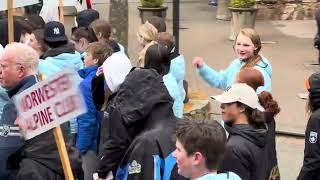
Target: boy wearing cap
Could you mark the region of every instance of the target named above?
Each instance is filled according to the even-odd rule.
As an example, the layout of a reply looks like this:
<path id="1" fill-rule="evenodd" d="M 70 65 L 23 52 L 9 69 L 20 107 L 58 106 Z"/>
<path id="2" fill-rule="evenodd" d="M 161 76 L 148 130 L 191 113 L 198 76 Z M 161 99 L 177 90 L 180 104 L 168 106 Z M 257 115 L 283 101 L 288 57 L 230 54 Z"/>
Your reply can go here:
<path id="1" fill-rule="evenodd" d="M 266 154 L 266 150 L 265 146 L 266 142 L 267 129 L 263 115 L 264 108 L 260 104 L 258 97 L 254 89 L 247 85 L 242 83 L 236 83 L 226 92 L 220 95 L 211 97 L 221 103 L 222 118 L 225 123 L 225 127 L 229 135 L 227 143 L 225 155 L 218 169 L 219 173 L 229 172 L 230 171 L 235 173 L 245 180 L 263 180 L 267 179 Z"/>
<path id="2" fill-rule="evenodd" d="M 217 170 L 218 164 L 222 158 L 225 151 L 226 137 L 225 131 L 221 125 L 216 121 L 204 121 L 184 119 L 178 122 L 176 134 L 176 149 L 173 154 L 176 159 L 178 168 L 178 173 L 183 176 L 192 180 L 241 180 L 239 176 L 232 172 L 217 174 Z"/>
<path id="3" fill-rule="evenodd" d="M 44 60 L 39 62 L 39 73 L 47 77 L 54 75 L 65 68 L 69 68 L 73 69 L 77 71 L 83 68 L 83 63 L 81 59 L 81 55 L 75 51 L 75 48 L 73 44 L 69 42 L 67 37 L 65 34 L 65 29 L 63 24 L 59 22 L 53 21 L 45 24 L 44 35 L 44 39 L 50 48 L 47 52 L 44 53 L 43 58 Z"/>
<path id="4" fill-rule="evenodd" d="M 84 67 L 81 56 L 77 51 L 76 53 L 74 45 L 70 42 L 65 34 L 65 29 L 63 24 L 59 22 L 55 21 L 51 21 L 45 25 L 44 34 L 44 39 L 45 43 L 49 46 L 49 50 L 42 55 L 44 60 L 40 60 L 38 68 L 40 74 L 42 78 L 48 78 L 54 75 L 67 68 L 77 71 Z M 70 131 L 73 144 L 74 137 L 77 132 L 77 122 L 75 118 L 70 121 Z M 66 125 L 62 127 L 66 130 Z M 80 84 L 80 77 L 79 82 Z"/>

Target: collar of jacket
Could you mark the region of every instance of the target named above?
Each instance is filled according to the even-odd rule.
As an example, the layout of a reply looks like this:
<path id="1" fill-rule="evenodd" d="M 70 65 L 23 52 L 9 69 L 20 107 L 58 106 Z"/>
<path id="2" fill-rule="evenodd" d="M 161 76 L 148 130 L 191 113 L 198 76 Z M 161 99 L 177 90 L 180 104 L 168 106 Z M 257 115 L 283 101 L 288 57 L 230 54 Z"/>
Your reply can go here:
<path id="1" fill-rule="evenodd" d="M 94 65 L 96 66 L 92 66 L 85 68 L 84 68 L 78 71 L 78 75 L 79 74 L 81 78 L 85 78 L 87 76 L 92 72 L 97 70 L 98 68 L 98 66 Z"/>
<path id="2" fill-rule="evenodd" d="M 20 81 L 17 85 L 7 90 L 8 95 L 10 98 L 14 96 L 16 94 L 22 89 L 28 89 L 26 88 L 30 87 L 35 84 L 38 80 L 36 76 L 37 75 L 30 75 L 28 76 L 27 76 Z"/>
<path id="3" fill-rule="evenodd" d="M 75 53 L 75 49 L 74 44 L 73 44 L 69 42 L 66 44 L 56 48 L 52 48 L 48 50 L 48 51 L 43 54 L 43 59 L 46 59 L 48 57 L 54 57 L 63 53 L 69 53 L 73 54 Z"/>

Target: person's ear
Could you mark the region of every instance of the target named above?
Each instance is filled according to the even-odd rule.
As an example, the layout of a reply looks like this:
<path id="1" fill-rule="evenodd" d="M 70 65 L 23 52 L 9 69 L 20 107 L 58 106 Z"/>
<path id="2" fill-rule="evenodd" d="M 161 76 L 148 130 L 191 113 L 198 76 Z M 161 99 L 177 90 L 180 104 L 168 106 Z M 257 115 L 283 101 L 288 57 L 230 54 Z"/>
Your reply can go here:
<path id="1" fill-rule="evenodd" d="M 85 46 L 85 38 L 80 38 L 79 41 L 80 46 L 83 47 Z"/>
<path id="2" fill-rule="evenodd" d="M 201 152 L 195 152 L 193 155 L 193 165 L 199 165 L 203 163 L 204 159 L 204 158 Z"/>
<path id="3" fill-rule="evenodd" d="M 102 38 L 102 34 L 103 33 L 100 32 L 96 33 L 96 35 L 98 40 Z"/>
<path id="4" fill-rule="evenodd" d="M 93 59 L 93 61 L 95 64 L 99 64 L 97 63 L 99 62 L 97 58 Z"/>
<path id="5" fill-rule="evenodd" d="M 244 111 L 245 113 L 245 108 L 242 104 L 241 106 L 238 106 L 239 112 L 243 113 Z"/>
<path id="6" fill-rule="evenodd" d="M 19 64 L 17 68 L 17 69 L 19 72 L 18 71 L 18 76 L 19 78 L 23 78 L 25 76 L 25 72 L 26 70 L 24 66 Z"/>

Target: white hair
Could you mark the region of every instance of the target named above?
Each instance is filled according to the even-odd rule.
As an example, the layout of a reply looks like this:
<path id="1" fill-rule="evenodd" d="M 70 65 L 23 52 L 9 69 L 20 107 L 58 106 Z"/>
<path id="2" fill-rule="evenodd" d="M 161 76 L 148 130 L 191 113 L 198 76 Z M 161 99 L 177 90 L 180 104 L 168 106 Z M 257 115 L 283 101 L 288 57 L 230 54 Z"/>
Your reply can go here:
<path id="1" fill-rule="evenodd" d="M 18 63 L 24 66 L 25 66 L 26 70 L 28 74 L 37 74 L 38 71 L 39 57 L 38 53 L 32 48 L 29 46 L 25 44 L 19 43 L 11 43 L 7 45 L 4 50 L 4 54 L 9 53 L 14 53 L 13 55 L 15 63 Z"/>

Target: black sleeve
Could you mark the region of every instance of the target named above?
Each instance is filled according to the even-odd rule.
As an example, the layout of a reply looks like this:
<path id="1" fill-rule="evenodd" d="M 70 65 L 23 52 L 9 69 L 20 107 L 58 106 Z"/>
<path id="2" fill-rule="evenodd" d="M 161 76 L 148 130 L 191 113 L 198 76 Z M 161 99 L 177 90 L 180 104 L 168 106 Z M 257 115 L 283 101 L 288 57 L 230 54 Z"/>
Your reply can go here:
<path id="1" fill-rule="evenodd" d="M 218 173 L 222 173 L 233 172 L 238 175 L 241 179 L 245 180 L 249 180 L 250 178 L 250 172 L 248 158 L 244 157 L 244 156 L 240 151 L 240 150 L 234 147 L 227 147 L 224 157 L 224 158 L 220 164 L 219 168 L 218 169 Z"/>
<path id="2" fill-rule="evenodd" d="M 298 180 L 310 180 L 317 179 L 317 174 L 319 174 L 320 168 L 320 143 L 318 139 L 319 133 L 320 131 L 319 126 L 320 118 L 314 115 L 312 115 L 309 120 L 307 126 L 305 134 L 305 144 L 304 157 L 303 166 L 298 177 Z"/>
<path id="3" fill-rule="evenodd" d="M 104 83 L 104 76 L 96 76 L 92 79 L 91 83 L 92 93 L 92 98 L 95 106 L 98 111 L 101 111 L 102 106 L 103 106 L 105 98 Z"/>
<path id="4" fill-rule="evenodd" d="M 131 142 L 131 139 L 128 133 L 128 130 L 122 121 L 120 113 L 118 109 L 111 109 L 109 113 L 109 116 L 107 120 L 108 132 L 107 140 L 103 145 L 103 149 L 100 155 L 101 157 L 98 167 L 97 171 L 100 178 L 105 178 L 110 171 L 111 171 L 115 172 L 117 169 L 123 157 Z"/>

